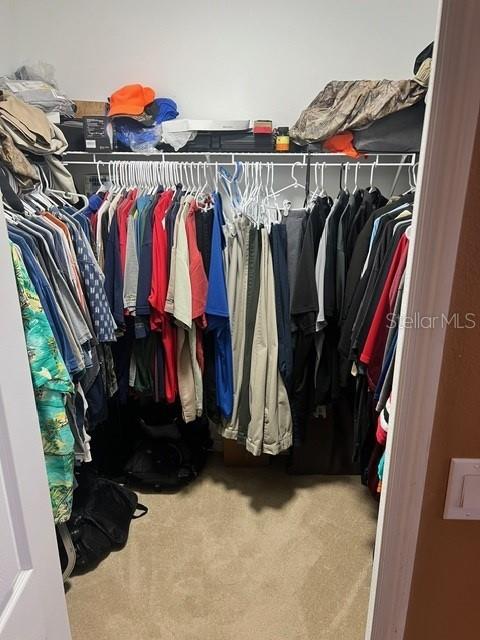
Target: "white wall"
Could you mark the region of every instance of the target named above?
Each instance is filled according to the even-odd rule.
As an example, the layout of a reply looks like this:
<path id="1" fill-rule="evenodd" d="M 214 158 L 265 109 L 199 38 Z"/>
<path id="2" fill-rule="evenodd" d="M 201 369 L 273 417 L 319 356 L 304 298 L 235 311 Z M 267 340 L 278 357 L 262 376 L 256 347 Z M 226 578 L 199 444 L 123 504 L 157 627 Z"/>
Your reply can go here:
<path id="1" fill-rule="evenodd" d="M 14 8 L 15 0 L 0 0 L 0 75 L 12 71 L 18 60 L 17 44 L 15 35 L 16 15 Z"/>
<path id="2" fill-rule="evenodd" d="M 42 60 L 55 66 L 59 87 L 74 99 L 104 99 L 122 84 L 139 82 L 150 85 L 162 96 L 170 96 L 177 101 L 182 115 L 194 117 L 244 118 L 272 118 L 276 124 L 291 125 L 305 106 L 330 79 L 393 78 L 410 77 L 416 54 L 433 39 L 438 0 L 207 0 L 81 0 L 0 0 L 0 7 L 6 3 L 14 13 L 11 19 L 1 20 L 3 40 L 5 31 L 10 31 L 7 57 L 0 56 L 0 73 L 9 72 L 22 63 Z"/>

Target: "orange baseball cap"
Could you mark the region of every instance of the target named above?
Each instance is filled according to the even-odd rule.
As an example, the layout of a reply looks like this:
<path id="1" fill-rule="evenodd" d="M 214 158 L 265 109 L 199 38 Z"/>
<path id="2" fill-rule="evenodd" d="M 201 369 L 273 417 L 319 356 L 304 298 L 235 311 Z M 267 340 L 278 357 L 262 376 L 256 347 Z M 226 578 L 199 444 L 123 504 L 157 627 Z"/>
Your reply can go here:
<path id="1" fill-rule="evenodd" d="M 112 94 L 109 101 L 110 103 L 109 116 L 124 115 L 132 115 L 136 116 L 141 114 L 144 110 L 145 106 L 151 103 L 155 97 L 155 93 L 153 89 L 149 87 L 145 87 L 139 84 L 132 84 L 123 86 Z"/>

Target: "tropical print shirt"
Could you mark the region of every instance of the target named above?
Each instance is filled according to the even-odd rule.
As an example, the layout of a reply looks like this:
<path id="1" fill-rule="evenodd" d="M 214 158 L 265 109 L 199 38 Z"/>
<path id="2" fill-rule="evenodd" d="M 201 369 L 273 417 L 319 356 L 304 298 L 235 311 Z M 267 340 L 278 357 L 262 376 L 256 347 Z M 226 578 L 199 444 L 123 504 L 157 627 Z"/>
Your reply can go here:
<path id="1" fill-rule="evenodd" d="M 60 353 L 49 323 L 23 261 L 19 248 L 11 242 L 11 251 L 21 309 L 23 325 L 41 433 L 54 518 L 56 523 L 63 523 L 70 518 L 72 504 L 74 469 L 74 439 L 68 421 L 65 408 L 65 394 L 73 393 L 73 385 Z"/>

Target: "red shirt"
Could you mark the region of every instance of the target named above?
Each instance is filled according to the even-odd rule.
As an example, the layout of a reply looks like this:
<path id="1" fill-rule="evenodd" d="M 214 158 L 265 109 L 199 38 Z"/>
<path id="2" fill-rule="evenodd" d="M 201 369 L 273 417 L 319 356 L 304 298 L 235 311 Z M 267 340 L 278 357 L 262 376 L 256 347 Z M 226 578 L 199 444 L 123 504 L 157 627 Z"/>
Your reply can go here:
<path id="1" fill-rule="evenodd" d="M 128 218 L 135 201 L 136 200 L 137 190 L 135 189 L 128 193 L 127 195 L 118 206 L 116 211 L 118 231 L 120 255 L 121 266 L 123 275 L 125 273 L 126 255 L 127 236 Z"/>
<path id="2" fill-rule="evenodd" d="M 368 366 L 369 386 L 374 389 L 378 381 L 381 371 L 385 347 L 389 329 L 388 314 L 393 311 L 396 296 L 402 273 L 404 272 L 407 257 L 409 242 L 405 233 L 401 238 L 393 257 L 387 276 L 368 334 L 363 350 L 359 361 Z"/>
<path id="3" fill-rule="evenodd" d="M 378 417 L 376 435 L 376 439 L 377 443 L 383 446 L 386 446 L 387 435 L 387 431 L 385 431 L 381 424 L 381 421 Z"/>
<path id="4" fill-rule="evenodd" d="M 168 286 L 168 259 L 167 234 L 164 222 L 175 192 L 168 190 L 161 195 L 154 209 L 153 216 L 152 239 L 152 274 L 150 295 L 148 299 L 151 307 L 150 326 L 152 330 L 161 332 L 164 352 L 165 380 L 165 398 L 168 403 L 174 402 L 177 396 L 178 390 L 176 363 L 176 332 L 171 320 L 165 310 L 165 304 Z"/>

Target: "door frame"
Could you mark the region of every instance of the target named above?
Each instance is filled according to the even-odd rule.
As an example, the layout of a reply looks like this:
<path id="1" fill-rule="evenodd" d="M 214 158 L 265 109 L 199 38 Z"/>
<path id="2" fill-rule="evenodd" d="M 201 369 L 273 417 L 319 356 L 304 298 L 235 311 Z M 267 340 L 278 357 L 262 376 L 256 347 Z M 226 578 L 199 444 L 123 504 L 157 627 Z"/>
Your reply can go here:
<path id="1" fill-rule="evenodd" d="M 448 313 L 480 104 L 480 84 L 477 71 L 480 66 L 480 3 L 476 0 L 442 0 L 439 9 L 432 76 L 420 158 L 418 193 L 414 207 L 411 243 L 406 270 L 405 291 L 401 314 L 405 318 L 430 318 Z M 422 505 L 446 331 L 446 323 L 437 322 L 432 329 L 400 328 L 392 395 L 392 406 L 385 472 L 382 490 L 366 634 L 366 640 L 399 640 L 404 637 Z"/>

